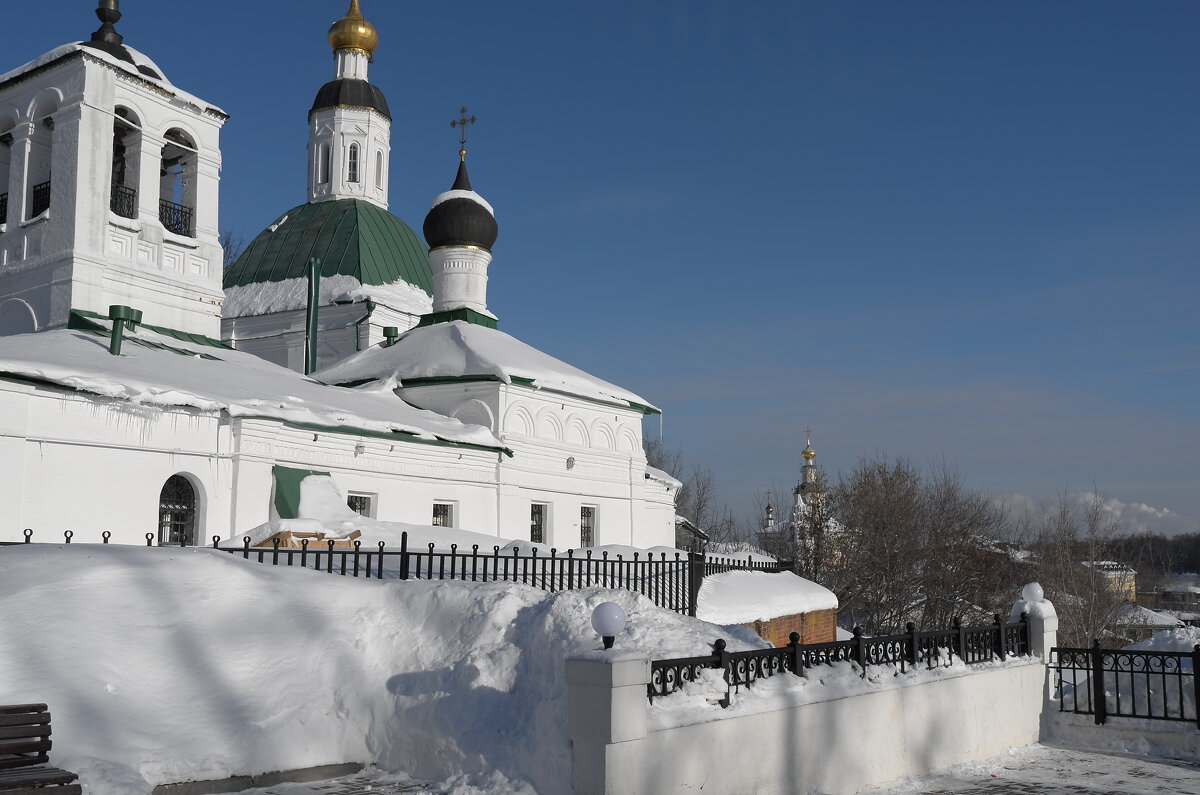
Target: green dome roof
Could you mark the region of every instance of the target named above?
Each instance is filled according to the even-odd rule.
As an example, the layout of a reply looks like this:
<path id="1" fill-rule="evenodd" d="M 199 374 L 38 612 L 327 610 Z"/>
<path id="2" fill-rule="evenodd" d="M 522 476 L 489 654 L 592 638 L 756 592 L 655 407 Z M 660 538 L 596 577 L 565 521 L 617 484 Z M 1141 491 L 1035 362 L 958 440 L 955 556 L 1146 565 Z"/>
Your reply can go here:
<path id="1" fill-rule="evenodd" d="M 364 285 L 386 285 L 402 280 L 432 294 L 432 275 L 425 248 L 415 233 L 401 220 L 371 203 L 355 199 L 346 199 L 299 205 L 283 214 L 277 222 L 261 232 L 226 271 L 224 277 L 224 288 L 306 277 L 309 259 L 321 259 L 321 276 L 351 275 Z"/>

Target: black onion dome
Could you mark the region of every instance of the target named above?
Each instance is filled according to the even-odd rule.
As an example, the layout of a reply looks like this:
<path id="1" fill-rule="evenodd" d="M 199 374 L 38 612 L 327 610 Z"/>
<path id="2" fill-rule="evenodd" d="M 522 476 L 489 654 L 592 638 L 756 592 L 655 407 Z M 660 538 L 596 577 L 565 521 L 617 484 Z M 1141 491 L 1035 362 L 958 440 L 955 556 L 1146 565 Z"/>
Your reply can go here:
<path id="1" fill-rule="evenodd" d="M 339 78 L 326 83 L 319 89 L 309 114 L 328 108 L 343 106 L 363 107 L 375 110 L 390 120 L 392 118 L 385 96 L 380 89 L 364 80 L 349 78 Z"/>
<path id="2" fill-rule="evenodd" d="M 467 174 L 465 162 L 460 162 L 458 173 L 450 193 L 462 192 L 471 194 L 447 196 L 442 194 L 426 216 L 423 226 L 423 233 L 430 250 L 447 246 L 475 246 L 490 251 L 498 235 L 498 226 L 491 211 L 472 189 Z"/>

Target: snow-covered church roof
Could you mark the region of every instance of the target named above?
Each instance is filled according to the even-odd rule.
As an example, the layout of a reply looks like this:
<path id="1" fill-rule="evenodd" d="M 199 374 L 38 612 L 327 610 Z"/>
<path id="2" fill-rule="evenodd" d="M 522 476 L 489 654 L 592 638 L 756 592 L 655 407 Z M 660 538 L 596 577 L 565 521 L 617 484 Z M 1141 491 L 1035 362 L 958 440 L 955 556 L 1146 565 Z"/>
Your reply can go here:
<path id="1" fill-rule="evenodd" d="M 63 329 L 0 337 L 0 377 L 13 377 L 52 384 L 85 393 L 123 400 L 142 406 L 187 407 L 209 411 L 222 410 L 235 417 L 261 418 L 349 432 L 398 433 L 426 441 L 445 441 L 501 449 L 502 445 L 488 429 L 413 407 L 398 398 L 391 389 L 351 389 L 329 386 L 247 353 L 139 326 L 136 331 L 127 332 L 120 356 L 108 353 L 109 335 L 103 331 Z M 108 320 L 97 320 L 94 325 L 107 329 Z"/>
<path id="2" fill-rule="evenodd" d="M 508 383 L 522 383 L 538 389 L 547 389 L 589 399 L 624 405 L 650 413 L 658 413 L 658 409 L 636 394 L 584 372 L 498 330 L 463 321 L 450 321 L 416 328 L 402 335 L 390 346 L 376 346 L 356 354 L 336 365 L 313 374 L 314 378 L 329 384 L 367 383 L 398 383 L 402 386 L 419 384 L 423 379 L 463 379 L 489 377 Z"/>

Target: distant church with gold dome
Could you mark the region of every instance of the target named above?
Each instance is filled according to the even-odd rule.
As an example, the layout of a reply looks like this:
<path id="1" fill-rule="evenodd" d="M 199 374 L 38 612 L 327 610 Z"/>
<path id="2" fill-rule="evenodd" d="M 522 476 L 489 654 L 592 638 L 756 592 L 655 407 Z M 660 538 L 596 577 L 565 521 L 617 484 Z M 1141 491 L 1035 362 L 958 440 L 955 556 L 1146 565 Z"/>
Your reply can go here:
<path id="1" fill-rule="evenodd" d="M 493 207 L 472 187 L 467 171 L 464 107 L 457 170 L 447 190 L 436 190 L 420 236 L 388 211 L 392 118 L 385 95 L 367 74 L 380 37 L 355 0 L 328 31 L 335 67 L 308 112 L 307 201 L 285 210 L 225 270 L 218 236 L 220 133 L 228 117 L 219 107 L 174 86 L 155 63 L 123 41 L 118 0 L 100 0 L 96 13 L 101 25 L 87 40 L 66 44 L 0 77 L 0 541 L 21 540 L 27 527 L 42 541 L 73 531 L 81 541 L 108 531 L 115 543 L 201 544 L 316 515 L 307 488 L 316 481 L 340 494 L 339 516 L 462 530 L 559 549 L 615 544 L 647 548 L 673 543 L 677 480 L 646 465 L 641 419 L 660 410 L 636 394 L 564 363 L 503 332 L 487 306 L 488 270 L 499 231 Z"/>

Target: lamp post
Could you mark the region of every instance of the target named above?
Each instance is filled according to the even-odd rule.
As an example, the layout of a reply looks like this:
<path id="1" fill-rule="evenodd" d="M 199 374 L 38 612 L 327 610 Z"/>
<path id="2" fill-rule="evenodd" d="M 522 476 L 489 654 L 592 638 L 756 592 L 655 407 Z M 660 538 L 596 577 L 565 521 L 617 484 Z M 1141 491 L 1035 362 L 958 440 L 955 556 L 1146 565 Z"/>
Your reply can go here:
<path id="1" fill-rule="evenodd" d="M 624 631 L 627 619 L 625 612 L 619 605 L 613 602 L 605 602 L 596 606 L 592 612 L 591 621 L 592 627 L 602 638 L 605 650 L 610 650 L 614 646 L 615 637 Z"/>

